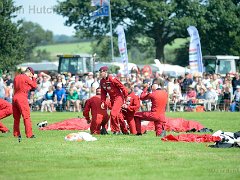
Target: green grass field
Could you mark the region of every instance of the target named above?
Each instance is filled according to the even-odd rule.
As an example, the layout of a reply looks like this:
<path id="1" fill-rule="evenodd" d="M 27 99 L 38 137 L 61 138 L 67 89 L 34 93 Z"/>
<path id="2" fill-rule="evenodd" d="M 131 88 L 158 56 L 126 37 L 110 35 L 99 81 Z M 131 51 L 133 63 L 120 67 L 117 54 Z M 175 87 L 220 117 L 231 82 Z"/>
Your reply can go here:
<path id="1" fill-rule="evenodd" d="M 59 54 L 86 54 L 90 53 L 91 55 L 91 42 L 80 42 L 78 43 L 70 43 L 56 44 L 43 46 L 39 46 L 34 50 L 44 50 L 44 49 L 51 54 L 51 59 L 53 60 L 57 60 L 57 57 L 55 57 Z"/>
<path id="2" fill-rule="evenodd" d="M 222 149 L 216 149 L 207 147 L 210 143 L 203 143 L 163 142 L 158 138 L 154 136 L 154 132 L 149 132 L 141 137 L 121 135 L 117 136 L 112 135 L 100 136 L 94 136 L 99 140 L 94 142 L 65 142 L 64 137 L 68 134 L 75 131 L 39 131 L 36 125 L 39 121 L 48 120 L 49 124 L 63 120 L 68 118 L 77 117 L 79 113 L 47 113 L 33 112 L 31 115 L 33 123 L 33 130 L 37 138 L 33 139 L 22 138 L 21 144 L 13 137 L 11 133 L 5 134 L 0 134 L 0 158 L 1 162 L 0 167 L 0 180 L 19 179 L 103 179 L 167 179 L 234 179 L 240 179 L 240 155 L 239 148 Z M 210 113 L 168 113 L 167 117 L 180 117 L 201 122 L 204 126 L 216 130 L 230 131 L 234 132 L 240 130 L 240 122 L 239 113 L 208 112 Z M 1 121 L 12 130 L 13 118 L 9 117 Z M 21 126 L 22 135 L 25 135 L 22 121 Z"/>
<path id="3" fill-rule="evenodd" d="M 50 57 L 52 61 L 57 61 L 57 57 L 55 57 L 59 54 L 91 54 L 92 52 L 91 46 L 91 42 L 81 42 L 77 43 L 66 43 L 49 45 L 41 46 L 36 47 L 35 50 L 45 50 L 50 53 Z M 165 55 L 167 60 L 176 58 L 175 57 L 175 53 L 174 51 L 177 47 L 178 48 L 187 41 L 189 41 L 186 39 L 178 38 L 170 45 L 166 45 L 165 48 Z M 117 57 L 120 54 L 116 54 Z M 154 60 L 154 57 L 153 58 Z"/>

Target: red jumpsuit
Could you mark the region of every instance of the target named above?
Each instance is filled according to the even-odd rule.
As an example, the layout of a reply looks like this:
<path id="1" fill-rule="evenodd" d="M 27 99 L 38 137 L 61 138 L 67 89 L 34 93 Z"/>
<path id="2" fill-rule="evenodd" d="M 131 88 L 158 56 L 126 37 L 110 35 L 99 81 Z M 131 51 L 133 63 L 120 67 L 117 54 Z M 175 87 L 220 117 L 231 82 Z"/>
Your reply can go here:
<path id="1" fill-rule="evenodd" d="M 162 133 L 162 129 L 165 122 L 165 112 L 168 96 L 166 91 L 164 90 L 156 90 L 151 93 L 149 93 L 147 92 L 147 88 L 145 88 L 140 97 L 140 100 L 145 100 L 150 99 L 152 103 L 151 111 L 149 112 L 136 112 L 134 116 L 134 117 L 136 124 L 137 133 L 141 133 L 141 120 L 152 121 L 154 121 L 156 136 L 158 136 Z"/>
<path id="2" fill-rule="evenodd" d="M 11 115 L 12 113 L 12 105 L 8 102 L 0 98 L 0 120 L 6 117 Z M 3 134 L 4 133 L 8 131 L 10 130 L 0 122 L 0 130 Z"/>
<path id="3" fill-rule="evenodd" d="M 126 101 L 126 105 L 127 103 L 128 107 L 127 109 L 123 109 L 122 111 L 124 119 L 127 120 L 128 126 L 129 124 L 130 133 L 133 134 L 137 134 L 136 127 L 134 119 L 134 115 L 136 111 L 140 108 L 140 100 L 138 96 L 133 92 L 132 92 L 127 96 Z"/>
<path id="4" fill-rule="evenodd" d="M 107 93 L 109 94 L 111 103 L 111 114 L 110 112 L 111 120 L 111 131 L 114 132 L 120 132 L 120 129 L 119 124 L 121 125 L 121 129 L 123 133 L 127 133 L 128 132 L 126 126 L 124 122 L 123 116 L 121 110 L 121 106 L 123 105 L 125 97 L 126 98 L 128 94 L 128 93 L 126 89 L 123 85 L 117 78 L 110 76 L 112 75 L 107 75 L 109 76 L 105 79 L 106 78 L 102 78 L 100 82 L 101 90 L 101 101 L 104 103 L 106 103 L 106 99 Z"/>
<path id="5" fill-rule="evenodd" d="M 83 116 L 87 119 L 85 120 L 90 120 L 89 112 L 91 111 L 91 116 L 92 116 L 90 128 L 91 134 L 100 134 L 100 132 L 101 126 L 107 129 L 106 126 L 109 119 L 109 115 L 107 113 L 107 108 L 105 109 L 101 109 L 101 95 L 95 95 L 86 101 L 83 113 Z"/>
<path id="6" fill-rule="evenodd" d="M 23 119 L 25 127 L 25 131 L 27 138 L 31 137 L 33 135 L 32 130 L 31 120 L 30 115 L 30 109 L 28 101 L 28 94 L 29 90 L 30 90 L 37 87 L 36 79 L 35 78 L 31 79 L 25 74 L 19 74 L 21 75 L 17 75 L 14 79 L 14 93 L 12 106 L 13 110 L 14 124 L 14 130 L 13 134 L 16 138 L 17 137 L 20 135 L 20 119 L 22 114 L 23 118 Z"/>

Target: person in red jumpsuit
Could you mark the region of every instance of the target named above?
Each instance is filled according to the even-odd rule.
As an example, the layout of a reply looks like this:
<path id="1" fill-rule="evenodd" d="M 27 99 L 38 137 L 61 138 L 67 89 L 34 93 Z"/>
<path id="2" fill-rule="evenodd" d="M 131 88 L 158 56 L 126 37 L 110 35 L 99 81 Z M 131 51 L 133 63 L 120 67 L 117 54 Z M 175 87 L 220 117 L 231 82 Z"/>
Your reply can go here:
<path id="1" fill-rule="evenodd" d="M 107 112 L 107 108 L 106 106 L 103 110 L 101 107 L 101 89 L 100 87 L 96 89 L 96 95 L 92 97 L 86 101 L 83 113 L 83 115 L 90 124 L 90 128 L 91 134 L 103 134 L 101 135 L 107 134 L 106 126 L 109 119 L 109 116 Z M 91 111 L 91 114 L 92 118 L 90 118 L 89 112 Z M 102 126 L 102 130 L 101 128 Z"/>
<path id="2" fill-rule="evenodd" d="M 101 99 L 102 103 L 101 104 L 101 108 L 104 109 L 106 102 L 106 97 L 108 93 L 110 97 L 111 106 L 111 110 L 110 114 L 111 120 L 110 122 L 111 130 L 114 134 L 119 135 L 120 133 L 120 127 L 121 125 L 121 130 L 123 134 L 128 134 L 128 131 L 122 115 L 121 108 L 128 94 L 127 90 L 126 89 L 120 81 L 116 78 L 108 74 L 108 66 L 104 66 L 99 69 L 100 73 L 101 81 L 100 79 L 101 95 Z"/>
<path id="3" fill-rule="evenodd" d="M 128 97 L 127 95 L 126 101 L 122 106 L 122 111 L 124 119 L 125 120 L 126 120 L 129 126 L 130 132 L 132 134 L 137 134 L 135 122 L 134 117 L 135 112 L 139 110 L 140 106 L 140 100 L 138 96 L 136 95 L 135 94 L 132 89 L 130 84 L 129 83 L 125 83 L 124 85 L 126 88 L 128 92 Z"/>
<path id="4" fill-rule="evenodd" d="M 14 121 L 13 134 L 16 137 L 21 137 L 20 130 L 20 121 L 21 115 L 22 115 L 25 127 L 25 133 L 27 138 L 35 138 L 32 131 L 32 127 L 30 115 L 30 109 L 28 101 L 28 91 L 37 87 L 36 78 L 32 77 L 34 76 L 34 70 L 30 67 L 29 66 L 23 74 L 21 74 L 17 75 L 14 79 L 14 93 L 12 106 L 13 112 Z"/>
<path id="5" fill-rule="evenodd" d="M 141 120 L 150 121 L 154 121 L 156 136 L 165 136 L 166 133 L 164 129 L 164 124 L 166 123 L 165 118 L 165 113 L 167 102 L 168 96 L 166 91 L 158 88 L 160 86 L 157 84 L 153 84 L 151 87 L 151 92 L 148 91 L 150 85 L 149 84 L 145 84 L 145 87 L 141 95 L 140 96 L 140 100 L 145 100 L 150 99 L 152 103 L 151 110 L 152 111 L 140 112 L 136 112 L 134 116 L 135 122 L 136 123 L 137 135 L 142 135 L 141 130 Z"/>
<path id="6" fill-rule="evenodd" d="M 12 113 L 12 105 L 8 102 L 7 101 L 0 98 L 0 120 L 6 117 L 11 115 Z M 6 133 L 10 131 L 9 130 L 5 125 L 4 127 L 4 124 L 0 122 L 0 130 L 2 133 Z"/>

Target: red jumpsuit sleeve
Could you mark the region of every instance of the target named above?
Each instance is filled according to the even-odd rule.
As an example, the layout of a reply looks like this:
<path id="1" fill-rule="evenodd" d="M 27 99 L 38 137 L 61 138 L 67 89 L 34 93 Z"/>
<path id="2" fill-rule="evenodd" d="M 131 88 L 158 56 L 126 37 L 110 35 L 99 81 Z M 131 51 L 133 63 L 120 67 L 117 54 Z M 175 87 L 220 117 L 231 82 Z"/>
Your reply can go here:
<path id="1" fill-rule="evenodd" d="M 106 100 L 107 92 L 103 87 L 101 82 L 100 81 L 101 89 L 101 102 L 104 102 L 105 104 Z"/>
<path id="2" fill-rule="evenodd" d="M 130 111 L 138 111 L 138 110 L 140 107 L 140 100 L 138 96 L 134 96 L 133 103 L 133 105 L 128 106 L 127 110 L 128 109 Z"/>
<path id="3" fill-rule="evenodd" d="M 90 105 L 91 101 L 90 103 L 91 99 L 88 99 L 85 104 L 85 106 L 83 112 L 83 116 L 87 119 L 85 120 L 90 120 L 89 111 L 90 113 L 90 108 L 91 106 Z"/>
<path id="4" fill-rule="evenodd" d="M 147 88 L 148 90 L 147 86 L 143 91 L 140 96 L 140 100 L 145 100 L 150 99 L 151 94 L 147 92 Z"/>
<path id="5" fill-rule="evenodd" d="M 36 78 L 32 78 L 32 80 L 29 78 L 27 78 L 27 81 L 28 85 L 32 88 L 36 88 L 37 86 Z"/>
<path id="6" fill-rule="evenodd" d="M 124 85 L 116 78 L 111 78 L 111 79 L 115 86 L 121 90 L 123 94 L 123 95 L 125 99 L 128 95 L 128 92 Z"/>

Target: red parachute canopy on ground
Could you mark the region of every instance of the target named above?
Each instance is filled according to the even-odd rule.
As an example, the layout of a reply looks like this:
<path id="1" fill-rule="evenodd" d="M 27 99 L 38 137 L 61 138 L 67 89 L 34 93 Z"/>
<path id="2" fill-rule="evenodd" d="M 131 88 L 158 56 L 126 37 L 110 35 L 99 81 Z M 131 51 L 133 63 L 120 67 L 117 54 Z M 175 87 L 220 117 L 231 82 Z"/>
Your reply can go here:
<path id="1" fill-rule="evenodd" d="M 73 119 L 68 119 L 63 121 L 52 124 L 42 128 L 39 129 L 41 130 L 87 130 L 90 126 L 90 124 L 87 124 L 87 122 L 85 118 L 71 118 Z"/>
<path id="2" fill-rule="evenodd" d="M 165 125 L 165 130 L 167 131 L 184 132 L 189 131 L 193 129 L 196 129 L 196 131 L 203 129 L 204 127 L 203 125 L 196 121 L 190 120 L 186 120 L 182 118 L 170 118 L 166 117 L 166 121 L 167 123 Z M 154 130 L 154 122 L 149 122 L 146 129 L 149 130 Z"/>

